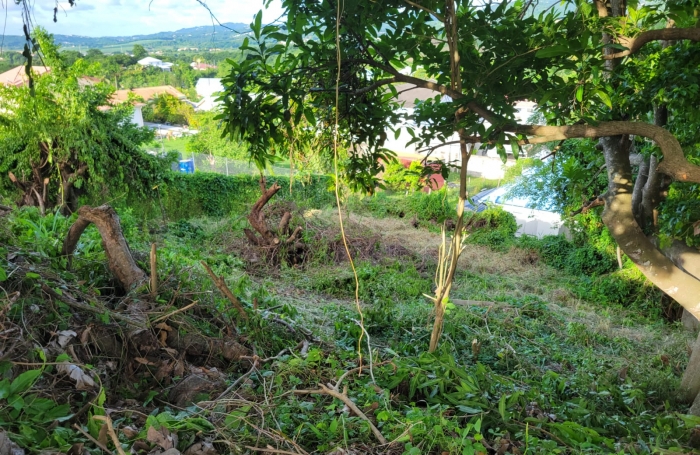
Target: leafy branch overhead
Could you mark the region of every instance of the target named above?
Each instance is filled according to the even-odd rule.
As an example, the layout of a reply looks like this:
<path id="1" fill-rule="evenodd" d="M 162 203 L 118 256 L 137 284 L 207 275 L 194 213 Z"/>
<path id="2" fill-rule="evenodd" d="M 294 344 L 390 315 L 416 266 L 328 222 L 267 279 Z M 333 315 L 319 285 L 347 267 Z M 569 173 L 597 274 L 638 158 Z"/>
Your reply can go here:
<path id="1" fill-rule="evenodd" d="M 234 65 L 224 82 L 227 91 L 222 97 L 227 134 L 250 143 L 251 158 L 261 167 L 305 142 L 317 144 L 304 153 L 329 154 L 329 140 L 337 133 L 345 154 L 344 178 L 355 188 L 371 192 L 378 183 L 377 175 L 392 155 L 382 147 L 388 135 L 404 127 L 413 138 L 408 142 L 424 149 L 434 141 L 451 142 L 456 134 L 462 152 L 460 196 L 464 195 L 468 160 L 467 143 L 494 145 L 505 160 L 508 146 L 517 158 L 521 145 L 581 138 L 599 139 L 608 179 L 604 194 L 594 195 L 605 201 L 603 218 L 623 250 L 650 280 L 664 290 L 673 289 L 671 296 L 698 317 L 696 296 L 700 294 L 700 281 L 686 275 L 655 247 L 649 236 L 658 231 L 654 215 L 671 180 L 700 183 L 700 167 L 687 154 L 698 154 L 684 124 L 698 118 L 692 103 L 683 102 L 680 94 L 697 94 L 693 71 L 679 69 L 685 76 L 671 84 L 672 75 L 660 69 L 681 61 L 668 47 L 697 54 L 696 8 L 683 2 L 588 2 L 576 0 L 544 7 L 532 2 L 515 1 L 475 4 L 470 2 L 393 0 L 381 2 L 366 0 L 339 4 L 334 1 L 284 0 L 286 23 L 264 25 L 261 11 L 251 25 L 252 37 L 243 44 L 247 59 Z M 433 91 L 434 97 L 418 103 L 410 117 L 399 109 L 398 92 L 418 88 Z M 547 125 L 517 124 L 515 102 L 533 100 Z M 653 178 L 632 165 L 629 157 L 641 152 L 645 165 L 654 155 Z"/>

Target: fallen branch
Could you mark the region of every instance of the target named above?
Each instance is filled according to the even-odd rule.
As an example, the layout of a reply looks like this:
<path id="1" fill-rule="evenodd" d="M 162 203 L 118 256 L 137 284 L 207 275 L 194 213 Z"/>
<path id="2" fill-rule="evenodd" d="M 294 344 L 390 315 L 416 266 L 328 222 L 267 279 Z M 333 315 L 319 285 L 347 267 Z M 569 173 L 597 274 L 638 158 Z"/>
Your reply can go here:
<path id="1" fill-rule="evenodd" d="M 65 293 L 59 294 L 54 290 L 45 284 L 42 284 L 42 290 L 52 297 L 78 310 L 90 312 L 97 314 L 107 314 L 112 319 L 124 322 L 138 328 L 145 329 L 146 325 L 140 321 L 136 321 L 125 315 L 111 311 L 105 307 L 99 304 L 93 306 L 86 303 L 77 301 Z"/>
<path id="2" fill-rule="evenodd" d="M 244 309 L 242 304 L 238 298 L 233 294 L 226 284 L 222 275 L 221 277 L 216 276 L 212 270 L 205 261 L 201 261 L 201 263 L 207 272 L 214 283 L 220 291 L 233 305 L 236 308 L 240 315 L 244 320 L 248 320 L 248 317 Z"/>
<path id="3" fill-rule="evenodd" d="M 274 449 L 270 447 L 262 448 L 255 447 L 251 446 L 245 446 L 247 449 L 259 452 L 264 452 L 280 454 L 287 455 L 301 455 L 297 452 L 292 452 L 278 449 Z"/>
<path id="4" fill-rule="evenodd" d="M 112 420 L 107 416 L 96 415 L 92 417 L 95 420 L 102 421 L 107 426 L 107 430 L 110 437 L 119 455 L 127 455 L 122 448 L 117 436 L 113 427 Z"/>
<path id="5" fill-rule="evenodd" d="M 319 384 L 320 389 L 314 390 L 294 390 L 293 393 L 298 395 L 319 394 L 323 394 L 331 396 L 340 400 L 356 415 L 368 423 L 372 432 L 379 442 L 383 445 L 388 444 L 387 440 L 372 422 L 356 405 L 346 394 L 332 389 L 322 384 Z"/>
<path id="6" fill-rule="evenodd" d="M 150 278 L 151 292 L 151 297 L 155 299 L 157 295 L 158 291 L 157 268 L 157 255 L 156 244 L 152 243 L 151 247 L 150 258 L 150 262 L 151 274 Z"/>
<path id="7" fill-rule="evenodd" d="M 195 301 L 190 304 L 182 308 L 173 311 L 169 313 L 159 317 L 151 321 L 151 325 L 155 323 L 173 316 L 174 315 L 185 311 L 190 308 L 194 306 L 199 302 Z"/>

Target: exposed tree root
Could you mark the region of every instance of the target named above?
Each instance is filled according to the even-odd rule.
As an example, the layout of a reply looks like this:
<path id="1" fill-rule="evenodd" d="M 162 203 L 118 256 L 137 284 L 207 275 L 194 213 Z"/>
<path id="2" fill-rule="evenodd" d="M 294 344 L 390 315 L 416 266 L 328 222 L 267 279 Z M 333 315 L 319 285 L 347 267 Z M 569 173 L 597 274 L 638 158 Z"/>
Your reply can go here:
<path id="1" fill-rule="evenodd" d="M 82 234 L 90 223 L 94 223 L 102 237 L 102 243 L 107 256 L 109 269 L 126 291 L 131 290 L 145 282 L 148 278 L 143 270 L 137 266 L 122 232 L 119 218 L 115 210 L 109 204 L 94 208 L 83 205 L 78 211 L 79 217 L 69 230 L 63 245 L 63 255 L 71 257 Z"/>

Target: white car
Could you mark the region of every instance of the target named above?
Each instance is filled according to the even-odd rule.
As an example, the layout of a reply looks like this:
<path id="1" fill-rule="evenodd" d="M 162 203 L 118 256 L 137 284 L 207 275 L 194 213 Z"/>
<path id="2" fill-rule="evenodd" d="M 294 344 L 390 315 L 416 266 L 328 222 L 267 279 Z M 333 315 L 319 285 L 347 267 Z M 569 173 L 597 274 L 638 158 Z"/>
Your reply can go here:
<path id="1" fill-rule="evenodd" d="M 478 213 L 486 209 L 489 204 L 497 205 L 514 216 L 518 225 L 515 236 L 530 235 L 539 238 L 549 235 L 563 235 L 570 238 L 570 231 L 563 223 L 560 214 L 540 208 L 535 208 L 536 204 L 527 198 L 520 198 L 507 195 L 513 187 L 509 185 L 501 187 L 482 191 L 471 199 L 475 204 L 465 203 L 465 208 Z"/>

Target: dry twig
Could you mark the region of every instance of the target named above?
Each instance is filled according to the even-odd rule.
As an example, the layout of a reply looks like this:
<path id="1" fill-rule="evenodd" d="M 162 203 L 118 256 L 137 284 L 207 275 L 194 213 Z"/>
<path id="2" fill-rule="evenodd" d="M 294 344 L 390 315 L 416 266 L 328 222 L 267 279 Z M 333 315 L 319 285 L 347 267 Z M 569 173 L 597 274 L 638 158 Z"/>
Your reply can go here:
<path id="1" fill-rule="evenodd" d="M 343 393 L 328 387 L 323 384 L 319 384 L 320 389 L 314 390 L 293 390 L 294 394 L 300 395 L 317 394 L 322 394 L 329 395 L 340 400 L 356 415 L 368 423 L 372 432 L 380 443 L 384 445 L 388 443 L 386 439 L 372 422 L 356 405 L 347 395 L 344 391 Z"/>
<path id="2" fill-rule="evenodd" d="M 92 417 L 94 418 L 92 419 L 104 422 L 107 427 L 108 433 L 119 454 L 120 455 L 126 455 L 126 454 L 121 447 L 120 443 L 116 434 L 113 427 L 112 420 L 107 416 L 103 416 L 97 415 Z"/>
<path id="3" fill-rule="evenodd" d="M 226 284 L 222 275 L 221 277 L 216 276 L 212 270 L 205 261 L 201 261 L 201 263 L 206 270 L 209 275 L 214 283 L 220 291 L 233 305 L 237 310 L 242 318 L 245 320 L 249 319 L 247 315 L 240 300 L 233 294 Z"/>

